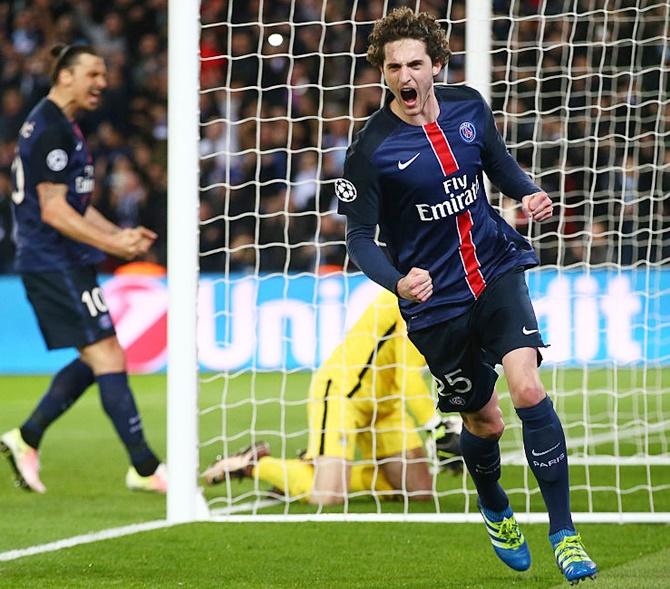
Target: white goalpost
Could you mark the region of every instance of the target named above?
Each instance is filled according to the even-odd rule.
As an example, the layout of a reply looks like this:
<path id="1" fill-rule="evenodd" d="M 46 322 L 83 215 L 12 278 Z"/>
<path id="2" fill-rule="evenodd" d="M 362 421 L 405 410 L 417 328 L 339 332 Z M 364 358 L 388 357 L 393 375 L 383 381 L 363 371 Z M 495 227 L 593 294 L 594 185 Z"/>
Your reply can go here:
<path id="1" fill-rule="evenodd" d="M 192 521 L 205 515 L 198 486 L 198 395 L 198 371 L 196 329 L 198 273 L 198 221 L 199 199 L 198 189 L 199 95 L 199 3 L 170 0 L 168 11 L 168 58 L 169 62 L 168 113 L 169 140 L 168 145 L 168 284 L 169 302 L 168 329 L 168 429 L 167 449 L 169 492 L 167 498 L 167 519 L 175 523 Z"/>
<path id="2" fill-rule="evenodd" d="M 467 476 L 450 476 L 432 464 L 434 500 L 419 504 L 405 491 L 362 490 L 352 493 L 341 507 L 313 507 L 258 476 L 203 488 L 201 474 L 216 456 L 230 456 L 251 443 L 268 440 L 274 457 L 284 462 L 283 487 L 288 487 L 290 466 L 307 443 L 309 380 L 379 290 L 359 273 L 345 253 L 343 219 L 335 213 L 334 183 L 341 175 L 346 147 L 370 115 L 384 103 L 381 75 L 365 62 L 366 39 L 375 21 L 400 4 L 435 14 L 448 32 L 453 56 L 436 83 L 467 84 L 482 92 L 514 157 L 556 203 L 555 219 L 541 225 L 526 224 L 515 202 L 486 185 L 492 205 L 534 245 L 542 263 L 526 276 L 547 348 L 542 369 L 543 380 L 561 418 L 568 442 L 572 501 L 575 522 L 670 522 L 670 59 L 670 5 L 663 0 L 442 1 L 230 0 L 223 5 L 169 0 L 168 210 L 168 520 L 176 523 L 203 519 L 227 521 L 479 521 L 475 491 Z M 546 522 L 540 494 L 523 452 L 520 427 L 501 379 L 501 401 L 507 427 L 502 440 L 503 482 L 520 522 Z M 379 461 L 358 455 L 356 461 L 377 470 Z"/>

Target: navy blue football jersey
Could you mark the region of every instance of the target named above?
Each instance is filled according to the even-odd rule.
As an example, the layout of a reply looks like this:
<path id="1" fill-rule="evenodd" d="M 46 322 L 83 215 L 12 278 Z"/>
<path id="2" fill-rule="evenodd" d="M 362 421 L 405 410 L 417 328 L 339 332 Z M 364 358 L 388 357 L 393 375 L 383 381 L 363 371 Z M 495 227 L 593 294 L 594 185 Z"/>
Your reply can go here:
<path id="1" fill-rule="evenodd" d="M 20 130 L 16 156 L 12 165 L 13 190 L 12 197 L 17 240 L 16 268 L 18 272 L 54 271 L 99 263 L 106 255 L 94 247 L 69 239 L 47 224 L 42 222 L 37 185 L 43 182 L 68 185 L 67 202 L 78 212 L 83 215 L 90 202 L 94 184 L 94 166 L 81 131 L 76 123 L 69 120 L 55 103 L 45 97 L 30 113 Z"/>
<path id="2" fill-rule="evenodd" d="M 406 124 L 392 112 L 388 104 L 370 118 L 348 149 L 344 169 L 344 178 L 336 181 L 335 190 L 339 200 L 338 210 L 357 225 L 379 225 L 380 239 L 386 243 L 393 264 L 403 276 L 415 266 L 429 271 L 433 282 L 433 296 L 423 304 L 401 299 L 401 310 L 410 330 L 419 329 L 462 314 L 495 278 L 515 267 L 536 265 L 538 260 L 530 244 L 498 215 L 488 201 L 484 183 L 483 172 L 505 194 L 516 199 L 540 191 L 510 155 L 498 131 L 490 108 L 476 90 L 462 86 L 434 86 L 439 106 L 439 116 L 435 122 L 421 126 Z"/>

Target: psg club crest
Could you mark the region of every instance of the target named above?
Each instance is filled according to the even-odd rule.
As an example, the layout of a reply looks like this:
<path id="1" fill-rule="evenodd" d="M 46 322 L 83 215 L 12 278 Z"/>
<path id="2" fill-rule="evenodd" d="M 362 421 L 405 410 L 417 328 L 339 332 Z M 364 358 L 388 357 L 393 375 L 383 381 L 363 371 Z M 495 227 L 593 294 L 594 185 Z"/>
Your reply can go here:
<path id="1" fill-rule="evenodd" d="M 475 140 L 476 136 L 476 131 L 474 126 L 471 122 L 467 121 L 461 124 L 459 128 L 459 132 L 462 139 L 467 143 L 471 143 Z"/>
<path id="2" fill-rule="evenodd" d="M 350 202 L 356 199 L 357 193 L 355 186 L 349 181 L 343 178 L 340 178 L 335 181 L 335 193 L 338 199 L 342 200 L 344 202 Z"/>

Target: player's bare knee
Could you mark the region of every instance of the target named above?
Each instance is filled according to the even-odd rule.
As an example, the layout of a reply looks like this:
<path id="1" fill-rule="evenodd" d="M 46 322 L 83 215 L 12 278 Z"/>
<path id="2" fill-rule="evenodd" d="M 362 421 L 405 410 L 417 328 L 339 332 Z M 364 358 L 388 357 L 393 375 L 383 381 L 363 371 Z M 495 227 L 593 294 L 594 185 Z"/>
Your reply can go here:
<path id="1" fill-rule="evenodd" d="M 81 360 L 89 366 L 96 375 L 117 372 L 121 372 L 126 370 L 125 357 L 125 353 L 116 337 L 109 337 L 94 343 L 79 350 Z"/>
<path id="2" fill-rule="evenodd" d="M 502 419 L 492 422 L 488 422 L 482 427 L 483 435 L 478 436 L 493 441 L 498 440 L 502 437 L 505 427 L 504 423 Z"/>
<path id="3" fill-rule="evenodd" d="M 477 415 L 466 414 L 462 414 L 464 426 L 471 434 L 484 439 L 495 441 L 500 439 L 504 433 L 505 425 L 501 414 L 497 413 L 489 415 L 484 419 Z"/>
<path id="4" fill-rule="evenodd" d="M 544 387 L 540 381 L 534 382 L 531 381 L 515 388 L 511 392 L 513 403 L 516 408 L 523 408 L 532 407 L 538 404 L 546 397 L 546 393 Z"/>

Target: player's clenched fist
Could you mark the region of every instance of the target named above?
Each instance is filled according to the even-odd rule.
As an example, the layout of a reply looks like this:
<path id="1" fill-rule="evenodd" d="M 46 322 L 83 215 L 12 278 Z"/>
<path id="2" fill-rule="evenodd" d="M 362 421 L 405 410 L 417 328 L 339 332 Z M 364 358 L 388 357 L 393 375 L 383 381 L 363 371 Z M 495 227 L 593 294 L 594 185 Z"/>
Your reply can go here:
<path id="1" fill-rule="evenodd" d="M 526 216 L 533 219 L 535 221 L 542 221 L 550 217 L 553 212 L 553 204 L 550 197 L 544 192 L 538 192 L 522 197 L 522 209 Z"/>
<path id="2" fill-rule="evenodd" d="M 396 289 L 399 297 L 416 302 L 424 302 L 432 296 L 433 290 L 432 279 L 428 271 L 417 267 L 413 267 L 408 274 L 399 280 Z"/>
<path id="3" fill-rule="evenodd" d="M 127 260 L 131 260 L 140 255 L 147 252 L 156 237 L 155 233 L 143 227 L 129 228 L 123 229 L 114 235 L 115 239 L 115 247 L 113 253 L 119 257 Z"/>
<path id="4" fill-rule="evenodd" d="M 157 234 L 149 229 L 143 226 L 139 226 L 134 229 L 140 237 L 138 244 L 138 254 L 143 254 L 147 253 L 157 238 Z"/>

